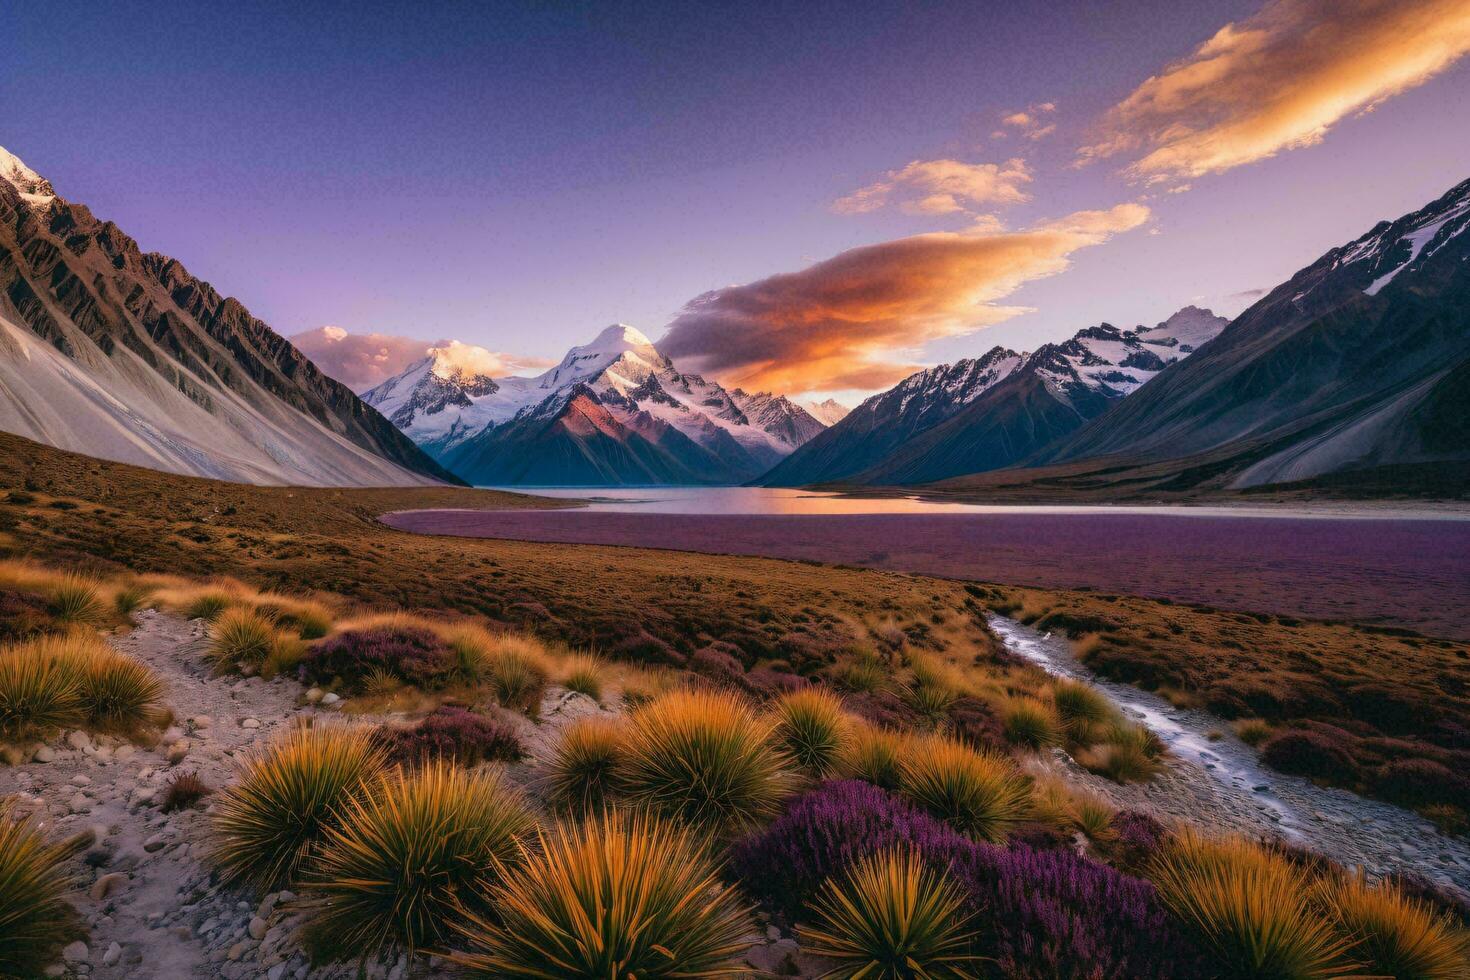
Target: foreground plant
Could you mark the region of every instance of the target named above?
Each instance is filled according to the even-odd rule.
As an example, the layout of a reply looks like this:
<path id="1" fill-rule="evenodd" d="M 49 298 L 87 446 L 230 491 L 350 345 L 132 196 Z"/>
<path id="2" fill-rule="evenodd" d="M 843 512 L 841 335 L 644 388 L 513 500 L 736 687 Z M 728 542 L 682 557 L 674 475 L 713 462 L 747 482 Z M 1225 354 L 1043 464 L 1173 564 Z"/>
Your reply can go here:
<path id="1" fill-rule="evenodd" d="M 949 738 L 929 737 L 916 742 L 903 763 L 902 792 L 910 800 L 963 833 L 982 840 L 1003 841 L 1010 830 L 1029 816 L 1031 781 L 1006 758 L 977 750 Z"/>
<path id="2" fill-rule="evenodd" d="M 505 870 L 521 860 L 520 838 L 532 831 L 535 822 L 519 793 L 507 785 L 499 771 L 468 771 L 440 761 L 412 771 L 397 770 L 377 780 L 364 795 L 349 799 L 339 810 L 340 821 L 329 828 L 309 873 L 310 913 L 304 937 L 315 958 L 332 961 L 353 958 L 364 960 L 388 950 L 416 951 L 443 948 L 453 924 L 468 914 L 489 914 L 492 890 Z"/>
<path id="3" fill-rule="evenodd" d="M 45 969 L 58 960 L 61 948 L 80 933 L 78 915 L 64 897 L 74 884 L 65 866 L 71 850 L 64 845 L 49 844 L 31 819 L 18 819 L 9 805 L 0 806 L 0 977 L 41 977 Z"/>
<path id="4" fill-rule="evenodd" d="M 969 952 L 971 916 L 965 910 L 965 894 L 955 882 L 931 870 L 913 853 L 886 851 L 858 861 L 844 879 L 829 881 L 816 905 L 816 924 L 798 928 L 807 952 L 839 962 L 827 977 L 881 980 L 960 980 L 976 976 L 976 957 Z"/>
<path id="5" fill-rule="evenodd" d="M 1149 871 L 1163 901 L 1176 918 L 1187 924 L 1214 956 L 1217 969 L 1225 976 L 1266 980 L 1322 980 L 1359 974 L 1347 953 L 1347 943 L 1337 935 L 1330 921 L 1308 905 L 1311 884 L 1305 873 L 1279 856 L 1241 838 L 1212 839 L 1188 829 L 1177 832 L 1167 847 L 1152 861 Z"/>
<path id="6" fill-rule="evenodd" d="M 72 650 L 72 637 L 43 637 L 0 651 L 0 737 L 10 740 L 18 740 L 80 723 L 83 716 L 79 673 Z"/>
<path id="7" fill-rule="evenodd" d="M 1424 903 L 1407 897 L 1389 884 L 1370 885 L 1359 874 L 1342 881 L 1324 882 L 1319 889 L 1322 903 L 1340 935 L 1348 939 L 1348 956 L 1361 963 L 1366 973 L 1406 980 L 1464 980 L 1470 976 L 1470 940 L 1446 915 L 1437 914 Z"/>
<path id="8" fill-rule="evenodd" d="M 145 664 L 114 650 L 97 638 L 72 638 L 77 659 L 78 690 L 85 723 L 93 729 L 117 732 L 135 732 L 155 722 L 162 707 L 164 688 L 162 680 Z"/>
<path id="9" fill-rule="evenodd" d="M 855 729 L 841 751 L 833 774 L 842 778 L 862 780 L 887 790 L 898 790 L 902 780 L 902 759 L 907 740 L 906 735 L 865 725 Z"/>
<path id="10" fill-rule="evenodd" d="M 834 770 L 851 733 L 850 724 L 840 699 L 830 692 L 819 687 L 809 687 L 783 696 L 775 703 L 773 714 L 776 721 L 775 731 L 778 742 L 799 765 L 819 778 L 824 778 Z"/>
<path id="11" fill-rule="evenodd" d="M 247 761 L 237 782 L 221 792 L 213 814 L 211 860 L 226 880 L 266 892 L 297 881 L 303 865 L 311 851 L 337 819 L 337 811 L 362 791 L 364 781 L 374 777 L 383 769 L 384 757 L 369 730 L 334 726 L 296 728 Z"/>
<path id="12" fill-rule="evenodd" d="M 631 801 L 716 833 L 739 829 L 774 814 L 792 784 L 786 756 L 772 747 L 772 727 L 734 694 L 708 691 L 675 691 L 645 706 L 632 716 L 627 744 L 626 788 Z"/>
<path id="13" fill-rule="evenodd" d="M 601 702 L 605 664 L 598 657 L 588 654 L 579 654 L 571 657 L 563 664 L 562 683 L 568 690 L 585 695 L 595 701 Z"/>
<path id="14" fill-rule="evenodd" d="M 264 663 L 271 652 L 276 633 L 276 625 L 273 620 L 248 607 L 241 605 L 222 608 L 209 623 L 210 653 L 217 670 L 222 673 L 248 666 L 257 669 Z"/>
<path id="15" fill-rule="evenodd" d="M 1002 712 L 1002 723 L 1005 736 L 1009 744 L 1022 748 L 1037 750 L 1047 749 L 1060 743 L 1063 735 L 1059 722 L 1050 707 L 1035 698 L 1016 698 L 1007 703 Z"/>
<path id="16" fill-rule="evenodd" d="M 65 574 L 47 592 L 48 611 L 60 622 L 71 624 L 89 624 L 99 621 L 105 614 L 105 608 L 100 599 L 100 584 L 96 579 L 74 574 Z"/>
<path id="17" fill-rule="evenodd" d="M 621 722 L 589 715 L 574 722 L 563 729 L 544 776 L 546 794 L 552 806 L 580 815 L 590 815 L 605 809 L 626 791 L 626 767 L 623 743 L 626 732 Z"/>
<path id="18" fill-rule="evenodd" d="M 455 958 L 483 976 L 574 980 L 706 978 L 746 974 L 740 958 L 749 946 L 753 925 L 734 888 L 723 884 L 702 840 L 692 830 L 654 818 L 607 813 L 581 824 L 563 824 L 538 834 L 538 847 L 523 851 L 524 865 L 496 890 L 491 904 L 499 918 L 498 924 L 481 915 L 470 915 L 458 929 L 470 945 L 470 953 Z"/>

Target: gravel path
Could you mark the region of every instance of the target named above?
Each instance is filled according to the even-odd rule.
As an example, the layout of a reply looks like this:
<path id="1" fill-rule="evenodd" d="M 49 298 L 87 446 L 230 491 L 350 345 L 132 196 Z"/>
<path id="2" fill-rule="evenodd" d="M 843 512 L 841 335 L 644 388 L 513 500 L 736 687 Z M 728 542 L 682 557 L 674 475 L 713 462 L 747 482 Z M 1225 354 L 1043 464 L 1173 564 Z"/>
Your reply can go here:
<path id="1" fill-rule="evenodd" d="M 1159 696 L 1097 677 L 1076 661 L 1065 638 L 1040 633 L 1005 617 L 992 616 L 989 623 L 1010 650 L 1056 675 L 1085 680 L 1099 688 L 1125 712 L 1154 730 L 1170 748 L 1173 762 L 1161 777 L 1145 785 L 1119 786 L 1081 770 L 1061 753 L 1048 763 L 1124 806 L 1155 810 L 1216 829 L 1272 834 L 1317 851 L 1343 864 L 1360 866 L 1373 877 L 1395 872 L 1411 872 L 1470 896 L 1470 842 L 1441 834 L 1433 824 L 1405 809 L 1264 768 L 1255 752 L 1234 736 L 1227 722 L 1205 711 L 1176 708 Z"/>

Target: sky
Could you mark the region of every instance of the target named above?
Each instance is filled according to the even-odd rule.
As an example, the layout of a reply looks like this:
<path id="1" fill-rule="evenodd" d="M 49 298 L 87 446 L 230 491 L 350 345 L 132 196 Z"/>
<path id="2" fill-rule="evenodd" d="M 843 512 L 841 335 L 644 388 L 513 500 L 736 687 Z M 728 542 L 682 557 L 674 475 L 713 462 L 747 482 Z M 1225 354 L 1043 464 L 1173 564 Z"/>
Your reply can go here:
<path id="1" fill-rule="evenodd" d="M 146 249 L 169 253 L 287 336 L 305 333 L 357 385 L 435 344 L 477 344 L 496 373 L 534 371 L 615 320 L 639 326 L 681 365 L 745 387 L 854 400 L 921 366 L 979 354 L 997 344 L 1028 350 L 1097 322 L 1152 324 L 1190 302 L 1231 316 L 1324 251 L 1425 203 L 1470 174 L 1470 5 L 1460 0 L 1299 0 L 950 3 L 532 3 L 344 4 L 0 3 L 10 40 L 0 64 L 0 143 L 50 179 L 59 193 L 116 222 Z"/>

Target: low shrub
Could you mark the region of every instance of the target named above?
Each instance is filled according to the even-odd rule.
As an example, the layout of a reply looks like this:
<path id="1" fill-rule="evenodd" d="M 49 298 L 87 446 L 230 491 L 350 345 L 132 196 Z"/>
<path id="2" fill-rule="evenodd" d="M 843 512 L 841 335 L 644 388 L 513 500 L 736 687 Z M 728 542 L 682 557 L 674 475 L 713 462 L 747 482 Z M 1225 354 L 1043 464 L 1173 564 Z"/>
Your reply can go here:
<path id="1" fill-rule="evenodd" d="M 975 976 L 975 956 L 968 951 L 971 935 L 967 930 L 971 917 L 964 911 L 965 895 L 946 875 L 934 871 L 912 852 L 885 851 L 859 860 L 841 880 L 829 880 L 815 905 L 816 923 L 798 929 L 806 951 L 837 962 L 826 977 L 908 980 L 917 976 L 937 980 L 962 980 Z"/>
<path id="2" fill-rule="evenodd" d="M 384 754 L 369 730 L 335 726 L 297 727 L 248 759 L 237 781 L 220 793 L 212 817 L 211 860 L 226 881 L 247 885 L 260 892 L 275 890 L 297 881 L 305 859 L 337 819 L 336 812 L 361 792 L 365 780 L 375 777 L 384 766 Z"/>
<path id="3" fill-rule="evenodd" d="M 164 685 L 155 672 L 143 663 L 114 650 L 99 639 L 76 636 L 68 638 L 78 658 L 79 696 L 85 724 L 95 730 L 126 733 L 135 732 L 154 723 L 162 708 Z"/>
<path id="4" fill-rule="evenodd" d="M 1002 723 L 1007 741 L 1012 745 L 1023 749 L 1040 750 L 1060 744 L 1062 737 L 1061 727 L 1051 708 L 1035 698 L 1014 698 L 1007 703 L 1002 712 Z"/>
<path id="5" fill-rule="evenodd" d="M 563 824 L 538 833 L 538 847 L 522 850 L 523 864 L 495 892 L 492 903 L 497 919 L 471 914 L 458 928 L 471 950 L 454 958 L 484 977 L 586 980 L 635 977 L 644 980 L 726 976 L 741 973 L 741 957 L 750 944 L 754 927 L 735 890 L 723 883 L 700 838 L 689 829 L 643 816 L 610 813 L 578 824 Z"/>
<path id="6" fill-rule="evenodd" d="M 317 642 L 308 651 L 298 669 L 301 681 L 325 685 L 337 680 L 353 691 L 361 690 L 362 681 L 373 669 L 387 672 L 403 683 L 425 689 L 435 689 L 451 679 L 459 661 L 446 642 L 431 630 L 408 626 L 372 626 L 364 629 L 345 631 Z"/>
<path id="7" fill-rule="evenodd" d="M 490 664 L 490 684 L 497 701 L 502 707 L 520 712 L 532 718 L 537 718 L 550 674 L 545 656 L 540 647 L 529 640 L 510 636 L 498 637 Z"/>
<path id="8" fill-rule="evenodd" d="M 759 699 L 766 700 L 803 690 L 811 686 L 811 682 L 799 675 L 770 666 L 760 666 L 745 674 L 745 686 Z"/>
<path id="9" fill-rule="evenodd" d="M 902 794 L 934 816 L 945 821 L 963 833 L 982 840 L 1001 841 L 1012 828 L 1028 816 L 1031 782 L 1008 759 L 972 748 L 949 738 L 932 736 L 915 742 L 902 765 Z"/>
<path id="10" fill-rule="evenodd" d="M 405 763 L 416 764 L 442 759 L 465 766 L 474 766 L 486 761 L 517 761 L 523 756 L 523 749 L 517 731 L 508 725 L 461 707 L 444 705 L 437 708 L 412 727 L 385 729 L 381 735 L 391 757 Z"/>
<path id="11" fill-rule="evenodd" d="M 1319 887 L 1320 899 L 1339 933 L 1348 939 L 1347 953 L 1366 973 L 1408 980 L 1463 980 L 1470 972 L 1470 947 L 1465 934 L 1448 917 L 1434 912 L 1428 905 L 1407 897 L 1392 886 L 1368 884 L 1359 874 L 1342 881 L 1323 882 Z"/>
<path id="12" fill-rule="evenodd" d="M 1245 744 L 1254 747 L 1258 746 L 1271 736 L 1273 729 L 1269 722 L 1258 718 L 1250 718 L 1246 719 L 1240 719 L 1233 723 L 1233 727 L 1236 734 Z"/>
<path id="13" fill-rule="evenodd" d="M 1322 732 L 1286 729 L 1272 736 L 1261 744 L 1261 758 L 1268 765 L 1282 772 L 1321 779 L 1340 784 L 1358 782 L 1358 768 L 1350 753 L 1340 744 Z"/>
<path id="14" fill-rule="evenodd" d="M 24 592 L 0 588 L 0 644 L 29 639 L 52 629 L 56 621 L 48 611 L 46 602 L 42 597 Z"/>
<path id="15" fill-rule="evenodd" d="M 468 771 L 438 761 L 413 770 L 396 770 L 375 780 L 366 791 L 338 806 L 338 821 L 328 826 L 308 876 L 308 918 L 303 937 L 315 961 L 368 960 L 381 953 L 401 950 L 411 955 L 420 950 L 443 948 L 455 923 L 468 914 L 486 915 L 491 909 L 491 892 L 505 871 L 523 857 L 519 841 L 536 826 L 520 794 L 507 785 L 499 771 Z"/>
<path id="16" fill-rule="evenodd" d="M 825 777 L 833 770 L 850 737 L 850 725 L 840 699 L 825 689 L 812 687 L 780 697 L 773 706 L 776 741 L 800 766 L 818 778 Z"/>
<path id="17" fill-rule="evenodd" d="M 603 688 L 603 677 L 606 669 L 604 663 L 598 658 L 589 654 L 579 654 L 568 658 L 563 665 L 561 684 L 569 690 L 585 695 L 595 701 L 601 702 Z"/>
<path id="18" fill-rule="evenodd" d="M 172 777 L 166 785 L 159 809 L 167 813 L 191 808 L 200 802 L 214 791 L 196 772 L 186 772 Z"/>
<path id="19" fill-rule="evenodd" d="M 864 725 L 855 728 L 838 757 L 835 774 L 842 778 L 862 780 L 887 790 L 899 790 L 902 780 L 902 756 L 908 737 L 900 733 Z"/>
<path id="20" fill-rule="evenodd" d="M 1157 735 L 1144 726 L 1130 723 L 1121 723 L 1112 729 L 1103 743 L 1077 754 L 1076 761 L 1091 771 L 1119 783 L 1143 782 L 1153 778 L 1162 768 L 1161 758 L 1165 750 Z"/>
<path id="21" fill-rule="evenodd" d="M 1064 728 L 1068 738 L 1077 743 L 1085 744 L 1095 740 L 1094 733 L 1117 720 L 1118 711 L 1101 691 L 1089 684 L 1072 680 L 1061 680 L 1052 685 L 1052 699 L 1056 713 Z"/>
<path id="22" fill-rule="evenodd" d="M 104 618 L 106 611 L 100 599 L 100 584 L 94 579 L 76 574 L 68 574 L 63 576 L 47 590 L 48 611 L 58 622 L 70 624 L 94 624 Z"/>
<path id="23" fill-rule="evenodd" d="M 958 698 L 951 706 L 949 712 L 949 728 L 953 736 L 977 749 L 1002 750 L 1008 745 L 1004 727 L 998 714 L 988 702 L 973 696 L 965 695 Z"/>
<path id="24" fill-rule="evenodd" d="M 1412 807 L 1423 807 L 1446 803 L 1463 806 L 1470 802 L 1470 779 L 1433 760 L 1420 758 L 1394 760 L 1382 765 L 1373 775 L 1374 788 L 1385 798 Z"/>
<path id="25" fill-rule="evenodd" d="M 1345 976 L 1354 973 L 1345 942 L 1329 922 L 1309 905 L 1310 881 L 1306 874 L 1282 858 L 1240 838 L 1211 839 L 1187 828 L 1176 833 L 1150 866 L 1149 873 L 1167 907 L 1209 951 L 1219 972 L 1229 977 L 1299 980 Z"/>
<path id="26" fill-rule="evenodd" d="M 1113 864 L 1132 873 L 1141 873 L 1165 845 L 1168 834 L 1167 828 L 1148 812 L 1124 809 L 1118 812 L 1112 818 L 1112 836 L 1106 847 L 1105 852 Z"/>
<path id="27" fill-rule="evenodd" d="M 210 655 L 218 672 L 222 673 L 239 670 L 243 667 L 260 669 L 270 653 L 276 636 L 276 626 L 274 621 L 246 606 L 236 605 L 221 609 L 210 622 L 207 630 L 210 640 Z"/>
<path id="28" fill-rule="evenodd" d="M 710 691 L 674 691 L 639 709 L 631 717 L 627 748 L 627 790 L 632 801 L 716 833 L 736 830 L 775 813 L 792 784 L 788 768 L 789 758 L 772 746 L 772 726 L 733 694 Z"/>
<path id="29" fill-rule="evenodd" d="M 61 948 L 81 934 L 80 918 L 65 897 L 75 884 L 67 868 L 68 848 L 47 842 L 34 820 L 18 818 L 9 804 L 0 804 L 0 977 L 42 977 L 45 970 L 60 959 Z"/>
<path id="30" fill-rule="evenodd" d="M 547 764 L 543 778 L 547 797 L 552 806 L 576 815 L 589 816 L 607 808 L 626 791 L 624 744 L 625 730 L 622 722 L 590 715 L 577 720 L 562 730 L 551 759 Z"/>
<path id="31" fill-rule="evenodd" d="M 183 616 L 188 619 L 200 619 L 211 622 L 221 613 L 238 602 L 238 598 L 234 593 L 221 589 L 208 589 L 199 592 L 190 598 L 183 607 Z"/>

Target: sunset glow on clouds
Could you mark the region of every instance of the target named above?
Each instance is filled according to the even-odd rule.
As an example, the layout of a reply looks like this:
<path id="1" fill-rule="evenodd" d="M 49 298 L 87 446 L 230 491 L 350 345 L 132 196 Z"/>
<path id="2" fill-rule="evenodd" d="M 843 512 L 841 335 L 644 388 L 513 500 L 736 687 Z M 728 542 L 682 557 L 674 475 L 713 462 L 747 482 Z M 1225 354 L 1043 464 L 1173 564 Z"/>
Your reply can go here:
<path id="1" fill-rule="evenodd" d="M 858 214 L 876 210 L 890 203 L 897 203 L 902 210 L 915 214 L 941 215 L 973 210 L 981 207 L 1024 203 L 1030 198 L 1024 187 L 1033 180 L 1024 160 L 1015 157 L 1002 164 L 966 163 L 951 159 L 915 160 L 900 169 L 887 172 L 878 180 L 836 201 L 832 209 L 840 214 Z"/>
<path id="2" fill-rule="evenodd" d="M 1022 231 L 924 234 L 852 249 L 808 268 L 706 293 L 687 304 L 658 346 L 687 369 L 706 372 L 730 385 L 789 392 L 885 388 L 918 368 L 911 362 L 915 351 L 931 341 L 970 333 L 1027 311 L 1022 307 L 997 305 L 1025 283 L 1064 271 L 1072 253 L 1144 224 L 1151 212 L 1141 204 L 1124 204 L 1105 211 L 1084 211 Z"/>
<path id="3" fill-rule="evenodd" d="M 466 371 L 498 377 L 551 366 L 551 361 L 495 352 L 453 340 L 426 341 L 407 337 L 377 333 L 353 334 L 338 326 L 328 325 L 289 337 L 290 341 L 314 362 L 324 373 L 361 393 L 396 375 L 434 350 L 441 351 L 446 362 Z"/>
<path id="4" fill-rule="evenodd" d="M 1253 17 L 1223 27 L 1190 56 L 1148 79 L 1106 115 L 1095 141 L 1079 150 L 1079 161 L 1142 154 L 1125 167 L 1125 175 L 1137 180 L 1183 179 L 1216 173 L 1322 141 L 1331 128 L 1346 116 L 1371 109 L 1391 97 L 1422 84 L 1470 51 L 1470 4 L 1462 0 L 1272 0 Z"/>

